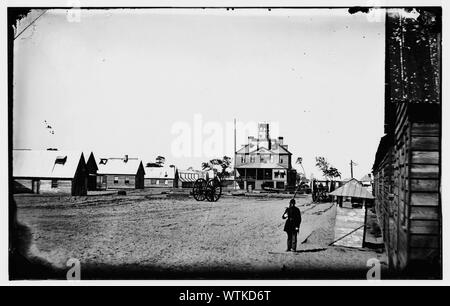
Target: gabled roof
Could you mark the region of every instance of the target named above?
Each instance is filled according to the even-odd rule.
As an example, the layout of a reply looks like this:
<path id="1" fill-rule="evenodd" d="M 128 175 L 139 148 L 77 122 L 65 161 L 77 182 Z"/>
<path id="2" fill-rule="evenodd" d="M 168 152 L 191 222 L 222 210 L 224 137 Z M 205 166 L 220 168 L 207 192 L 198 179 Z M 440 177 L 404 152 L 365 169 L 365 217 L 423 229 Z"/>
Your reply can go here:
<path id="1" fill-rule="evenodd" d="M 145 178 L 152 179 L 174 179 L 175 177 L 175 167 L 164 166 L 162 167 L 145 167 Z"/>
<path id="2" fill-rule="evenodd" d="M 83 156 L 83 163 L 85 163 L 84 156 L 81 151 L 72 151 L 26 150 L 13 150 L 13 177 L 44 178 L 63 178 L 70 179 L 74 178 L 77 169 L 81 159 Z"/>
<path id="3" fill-rule="evenodd" d="M 367 174 L 363 176 L 360 180 L 360 182 L 371 182 L 372 180 L 372 178 Z"/>
<path id="4" fill-rule="evenodd" d="M 370 193 L 369 193 L 365 187 L 363 187 L 359 181 L 353 178 L 349 181 L 343 186 L 337 189 L 330 193 L 330 195 L 334 196 L 338 196 L 353 197 L 357 198 L 374 199 L 374 196 Z"/>
<path id="5" fill-rule="evenodd" d="M 271 154 L 272 152 L 273 151 L 266 149 L 268 148 L 262 147 L 260 147 L 259 150 L 256 150 L 252 153 L 263 154 Z"/>
<path id="6" fill-rule="evenodd" d="M 256 150 L 256 145 L 252 144 L 249 144 L 245 145 L 235 153 L 242 154 L 247 153 L 247 154 Z"/>
<path id="7" fill-rule="evenodd" d="M 275 148 L 277 149 L 272 149 L 271 151 L 276 154 L 293 154 L 283 145 L 279 145 Z"/>
<path id="8" fill-rule="evenodd" d="M 275 149 L 268 150 L 268 149 L 264 147 L 260 147 L 259 150 L 258 150 L 256 145 L 248 144 L 247 144 L 236 152 L 238 154 L 292 154 L 291 152 L 287 150 L 284 146 L 280 145 L 277 145 Z"/>
<path id="9" fill-rule="evenodd" d="M 95 171 L 99 170 L 98 169 L 97 161 L 93 152 L 91 151 L 83 151 L 83 156 L 84 154 L 85 161 L 89 169 L 89 166 L 91 166 L 95 169 L 90 169 Z"/>
<path id="10" fill-rule="evenodd" d="M 137 158 L 130 158 L 125 162 L 125 158 L 99 158 L 98 167 L 99 168 L 97 173 L 103 175 L 107 174 L 130 175 L 136 175 L 141 165 L 143 167 L 141 160 Z M 104 163 L 101 161 L 107 161 Z"/>

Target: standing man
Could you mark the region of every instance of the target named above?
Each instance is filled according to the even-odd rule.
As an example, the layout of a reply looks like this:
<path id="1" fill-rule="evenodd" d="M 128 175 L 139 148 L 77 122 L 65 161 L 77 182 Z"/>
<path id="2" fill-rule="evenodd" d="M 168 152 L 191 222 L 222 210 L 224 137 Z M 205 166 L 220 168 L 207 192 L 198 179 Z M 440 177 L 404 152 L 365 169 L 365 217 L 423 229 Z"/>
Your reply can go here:
<path id="1" fill-rule="evenodd" d="M 297 243 L 297 234 L 298 234 L 301 222 L 301 213 L 299 208 L 295 207 L 295 199 L 291 199 L 288 207 L 283 214 L 282 219 L 287 219 L 283 230 L 287 233 L 287 251 L 296 251 Z"/>

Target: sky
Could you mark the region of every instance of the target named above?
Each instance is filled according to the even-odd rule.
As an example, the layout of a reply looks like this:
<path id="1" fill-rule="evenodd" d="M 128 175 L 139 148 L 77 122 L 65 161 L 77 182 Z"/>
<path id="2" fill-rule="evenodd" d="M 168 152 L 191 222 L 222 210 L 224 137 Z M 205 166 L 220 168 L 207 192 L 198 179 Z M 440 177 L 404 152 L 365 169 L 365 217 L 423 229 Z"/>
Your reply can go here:
<path id="1" fill-rule="evenodd" d="M 66 150 L 93 151 L 97 157 L 138 156 L 145 162 L 152 162 L 158 154 L 164 156 L 167 163 L 185 169 L 189 167 L 200 168 L 202 162 L 214 157 L 233 156 L 234 144 L 233 120 L 237 122 L 236 140 L 238 149 L 246 143 L 248 135 L 255 135 L 258 121 L 271 123 L 271 137 L 283 136 L 294 158 L 302 157 L 306 175 L 320 177 L 320 172 L 315 166 L 315 156 L 323 156 L 346 177 L 350 176 L 350 160 L 355 161 L 354 176 L 358 178 L 371 171 L 378 143 L 383 134 L 384 96 L 384 15 L 371 16 L 362 13 L 350 14 L 345 9 L 247 10 L 179 10 L 117 9 L 113 10 L 81 10 L 80 14 L 63 10 L 48 10 L 14 41 L 13 148 L 44 149 L 51 147 Z M 20 22 L 19 31 L 23 29 L 43 11 L 36 11 Z"/>

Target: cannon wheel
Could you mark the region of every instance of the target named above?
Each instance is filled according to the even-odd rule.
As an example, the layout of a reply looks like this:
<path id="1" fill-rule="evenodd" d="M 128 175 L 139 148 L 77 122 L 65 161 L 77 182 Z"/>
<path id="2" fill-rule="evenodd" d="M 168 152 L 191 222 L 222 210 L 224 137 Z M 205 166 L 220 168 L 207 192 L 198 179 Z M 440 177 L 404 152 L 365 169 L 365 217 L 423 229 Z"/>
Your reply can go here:
<path id="1" fill-rule="evenodd" d="M 207 187 L 207 182 L 205 179 L 201 178 L 199 179 L 198 179 L 194 182 L 193 191 L 193 197 L 198 201 L 204 201 L 206 197 Z"/>
<path id="2" fill-rule="evenodd" d="M 318 198 L 317 193 L 315 190 L 312 194 L 312 199 L 313 203 L 314 203 L 318 202 Z"/>
<path id="3" fill-rule="evenodd" d="M 210 179 L 207 184 L 206 193 L 206 199 L 211 202 L 215 202 L 219 200 L 222 194 L 222 187 L 220 183 L 217 179 Z"/>

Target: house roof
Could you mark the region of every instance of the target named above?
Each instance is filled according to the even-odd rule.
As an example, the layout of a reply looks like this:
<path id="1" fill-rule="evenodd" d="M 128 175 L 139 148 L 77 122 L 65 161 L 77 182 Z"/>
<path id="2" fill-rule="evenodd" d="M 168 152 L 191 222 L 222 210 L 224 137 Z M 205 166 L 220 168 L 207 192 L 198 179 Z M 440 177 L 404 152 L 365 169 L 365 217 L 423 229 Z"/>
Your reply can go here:
<path id="1" fill-rule="evenodd" d="M 125 158 L 99 158 L 98 167 L 99 168 L 97 173 L 102 175 L 107 174 L 130 175 L 136 175 L 139 169 L 142 164 L 141 160 L 137 158 L 130 158 L 125 162 Z M 101 163 L 103 159 L 106 163 Z"/>
<path id="2" fill-rule="evenodd" d="M 145 167 L 145 178 L 154 179 L 174 179 L 175 177 L 175 167 L 164 166 L 162 167 Z"/>
<path id="3" fill-rule="evenodd" d="M 367 174 L 363 176 L 359 181 L 364 182 L 370 182 L 372 181 L 371 177 Z"/>
<path id="4" fill-rule="evenodd" d="M 249 168 L 268 169 L 287 169 L 287 167 L 282 166 L 276 163 L 248 163 L 244 164 L 241 164 L 236 166 L 237 169 Z"/>
<path id="5" fill-rule="evenodd" d="M 264 147 L 259 147 L 259 149 L 257 149 L 256 145 L 251 144 L 247 144 L 236 152 L 238 154 L 245 154 L 243 153 L 250 154 L 293 154 L 284 147 L 286 146 L 278 145 L 277 145 L 275 149 L 270 150 Z"/>
<path id="6" fill-rule="evenodd" d="M 13 177 L 25 177 L 48 178 L 74 178 L 77 169 L 81 159 L 85 155 L 80 151 L 59 151 L 37 150 L 13 150 Z"/>
<path id="7" fill-rule="evenodd" d="M 372 170 L 377 170 L 377 169 L 380 165 L 394 143 L 393 136 L 389 134 L 387 134 L 382 137 L 381 137 L 377 151 L 375 156 L 375 160 L 373 165 Z"/>
<path id="8" fill-rule="evenodd" d="M 349 181 L 343 186 L 337 189 L 330 193 L 330 195 L 337 196 L 353 197 L 357 198 L 374 199 L 374 196 L 370 193 L 368 191 L 365 187 L 363 187 L 359 181 L 353 178 Z"/>
<path id="9" fill-rule="evenodd" d="M 85 161 L 88 166 L 88 168 L 91 166 L 91 167 L 95 167 L 95 169 L 89 169 L 87 170 L 90 171 L 97 171 L 98 169 L 97 160 L 93 152 L 91 151 L 83 151 L 83 156 L 84 154 Z"/>

